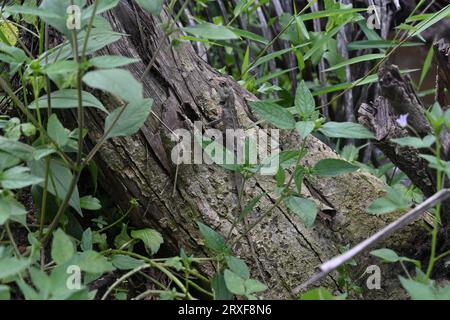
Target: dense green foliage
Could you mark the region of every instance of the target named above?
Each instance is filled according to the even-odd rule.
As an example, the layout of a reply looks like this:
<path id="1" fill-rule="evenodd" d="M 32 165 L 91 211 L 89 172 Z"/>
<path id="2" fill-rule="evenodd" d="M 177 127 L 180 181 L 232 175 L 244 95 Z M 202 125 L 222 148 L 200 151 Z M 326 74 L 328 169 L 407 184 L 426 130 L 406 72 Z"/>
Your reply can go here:
<path id="1" fill-rule="evenodd" d="M 0 35 L 0 58 L 4 72 L 0 82 L 8 108 L 15 108 L 16 116 L 1 116 L 0 124 L 0 299 L 92 299 L 96 298 L 139 299 L 156 296 L 162 299 L 230 298 L 237 296 L 247 299 L 258 299 L 268 288 L 258 280 L 251 278 L 249 268 L 244 261 L 232 255 L 230 248 L 243 238 L 226 238 L 204 224 L 197 222 L 210 257 L 192 257 L 181 248 L 176 257 L 155 257 L 164 241 L 162 235 L 152 228 L 136 229 L 128 225 L 129 214 L 138 202 L 130 201 L 129 210 L 123 213 L 97 187 L 98 168 L 93 157 L 108 138 L 134 135 L 151 115 L 152 97 L 144 97 L 142 84 L 124 67 L 136 61 L 120 56 L 93 56 L 97 51 L 122 38 L 100 14 L 115 7 L 119 0 L 101 0 L 89 5 L 84 1 L 45 0 L 37 6 L 35 0 L 2 8 Z M 278 18 L 283 29 L 274 37 L 289 41 L 289 46 L 277 51 L 271 50 L 274 41 L 238 26 L 235 21 L 244 15 L 251 25 L 256 25 L 258 7 L 268 5 L 268 1 L 241 0 L 235 7 L 230 21 L 219 14 L 210 22 L 200 13 L 214 1 L 195 1 L 195 24 L 179 30 L 169 23 L 165 30 L 175 47 L 181 40 L 202 44 L 208 52 L 211 64 L 234 77 L 241 85 L 262 99 L 249 105 L 260 119 L 273 127 L 297 132 L 303 142 L 298 150 L 284 150 L 279 155 L 281 160 L 275 177 L 277 198 L 274 206 L 261 214 L 261 221 L 276 205 L 283 204 L 309 228 L 314 225 L 318 212 L 316 204 L 301 194 L 302 179 L 319 176 L 330 177 L 365 170 L 385 180 L 388 186 L 386 196 L 375 201 L 367 210 L 367 214 L 380 215 L 409 208 L 412 201 L 420 201 L 422 196 L 415 186 L 402 184 L 405 174 L 393 169 L 395 165 L 385 160 L 381 166 L 360 162 L 359 153 L 374 135 L 359 123 L 326 118 L 316 97 L 326 94 L 330 95 L 329 107 L 335 109 L 342 92 L 377 82 L 376 68 L 357 81 L 347 82 L 344 68 L 369 61 L 381 62 L 402 46 L 420 45 L 420 33 L 450 15 L 450 4 L 435 14 L 412 14 L 396 31 L 408 31 L 402 40 L 385 40 L 368 27 L 363 13 L 367 8 L 356 8 L 331 0 L 324 0 L 324 11 L 311 11 L 312 1 L 292 16 L 287 13 Z M 430 277 L 436 263 L 447 256 L 448 251 L 436 257 L 436 241 L 439 228 L 440 204 L 434 209 L 435 221 L 430 263 L 424 267 L 419 261 L 399 256 L 390 249 L 377 249 L 371 253 L 389 263 L 414 264 L 417 273 L 400 278 L 400 283 L 412 298 L 450 299 L 450 287 L 439 288 Z M 450 175 L 450 163 L 440 160 L 440 132 L 450 126 L 450 111 L 444 111 L 436 102 L 426 114 L 434 134 L 424 138 L 410 137 L 394 140 L 401 146 L 432 149 L 432 153 L 421 155 L 437 173 L 437 190 L 442 190 L 444 175 Z M 366 39 L 348 44 L 349 50 L 377 48 L 377 52 L 346 59 L 338 53 L 336 37 L 339 31 L 348 24 L 360 28 Z M 307 152 L 306 140 L 311 134 L 319 137 L 335 147 L 341 158 L 322 160 L 309 167 L 300 165 Z M 95 108 L 105 114 L 104 131 L 99 143 L 86 153 L 84 142 L 87 133 L 84 122 L 84 108 Z M 359 297 L 361 288 L 353 285 L 345 265 L 339 269 L 343 295 L 335 297 L 324 289 L 314 289 L 302 295 L 302 299 L 342 299 L 348 296 Z M 296 60 L 297 77 L 293 84 L 289 68 L 272 70 L 269 64 L 293 53 Z M 129 296 L 125 282 L 136 275 L 154 284 L 154 288 L 139 290 L 138 296 Z M 81 8 L 81 30 L 67 28 L 67 6 L 74 4 Z M 261 166 L 246 164 L 224 167 L 242 174 L 244 182 L 259 174 Z M 157 18 L 163 9 L 164 0 L 136 0 L 137 4 Z M 95 89 L 115 96 L 120 103 L 111 111 L 86 88 Z M 60 118 L 60 109 L 72 109 L 77 115 L 77 128 L 65 128 Z M 54 28 L 65 40 L 53 49 L 46 46 L 46 25 Z M 234 224 L 242 223 L 261 198 L 249 199 L 243 194 L 244 207 Z M 328 64 L 329 83 L 324 87 L 313 70 L 323 58 Z M 88 286 L 101 277 L 111 274 L 115 276 L 106 290 L 100 294 Z M 20 41 L 20 33 L 28 33 L 39 42 L 38 53 L 32 54 Z M 218 272 L 210 279 L 199 273 L 197 265 L 211 261 L 218 265 Z M 177 19 L 186 6 L 172 0 L 165 10 Z M 325 29 L 319 32 L 310 30 L 310 21 L 320 18 L 327 22 Z M 421 71 L 421 83 L 431 66 L 428 58 Z M 147 273 L 148 268 L 164 275 L 166 281 L 162 283 L 155 273 Z M 77 270 L 70 267 L 77 265 L 83 276 L 78 287 Z M 358 144 L 344 144 L 355 140 L 364 141 Z M 80 185 L 81 176 L 90 182 Z M 236 55 L 241 64 L 231 63 Z M 424 5 L 421 0 L 416 11 Z"/>

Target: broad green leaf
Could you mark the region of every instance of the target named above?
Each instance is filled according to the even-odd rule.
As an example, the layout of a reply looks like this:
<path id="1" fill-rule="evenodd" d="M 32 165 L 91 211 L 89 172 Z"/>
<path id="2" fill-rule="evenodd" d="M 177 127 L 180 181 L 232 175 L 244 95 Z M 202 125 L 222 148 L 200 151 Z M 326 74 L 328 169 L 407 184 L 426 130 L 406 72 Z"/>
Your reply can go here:
<path id="1" fill-rule="evenodd" d="M 301 219 L 307 228 L 311 227 L 313 225 L 317 215 L 317 206 L 314 201 L 308 199 L 292 196 L 285 200 L 286 206 Z"/>
<path id="2" fill-rule="evenodd" d="M 8 139 L 4 137 L 0 136 L 0 150 L 10 154 L 19 158 L 23 160 L 29 160 L 33 159 L 33 154 L 35 150 L 32 146 L 26 144 L 12 139 Z"/>
<path id="3" fill-rule="evenodd" d="M 119 255 L 114 255 L 112 258 L 112 263 L 117 269 L 124 270 L 129 270 L 134 269 L 144 264 L 144 262 L 142 261 L 126 255 L 118 254 Z"/>
<path id="4" fill-rule="evenodd" d="M 353 172 L 359 169 L 359 167 L 348 162 L 344 160 L 336 159 L 324 159 L 319 161 L 315 164 L 314 169 L 317 175 L 327 177 L 333 177 L 344 174 Z"/>
<path id="5" fill-rule="evenodd" d="M 151 13 L 153 15 L 159 16 L 162 10 L 164 4 L 164 0 L 136 0 L 139 5 L 144 9 Z"/>
<path id="6" fill-rule="evenodd" d="M 201 23 L 191 27 L 186 27 L 182 29 L 187 32 L 194 35 L 200 37 L 213 40 L 230 40 L 240 38 L 235 33 L 225 26 L 217 25 L 210 23 Z"/>
<path id="7" fill-rule="evenodd" d="M 302 119 L 308 120 L 314 112 L 315 110 L 315 101 L 309 89 L 306 85 L 306 83 L 302 80 L 298 86 L 296 93 L 295 100 L 295 106 Z"/>
<path id="8" fill-rule="evenodd" d="M 403 278 L 402 276 L 399 276 L 400 281 L 404 289 L 407 291 L 410 296 L 412 300 L 435 300 L 435 294 L 433 288 L 429 285 L 415 281 L 415 280 Z"/>
<path id="9" fill-rule="evenodd" d="M 431 147 L 434 143 L 435 141 L 435 137 L 431 135 L 428 135 L 422 139 L 421 138 L 413 137 L 405 137 L 401 138 L 393 139 L 391 141 L 402 146 L 404 146 L 416 148 L 427 148 Z"/>
<path id="10" fill-rule="evenodd" d="M 52 244 L 51 253 L 52 258 L 58 265 L 64 263 L 73 257 L 76 251 L 73 242 L 61 229 L 57 229 L 53 235 L 53 240 Z"/>
<path id="11" fill-rule="evenodd" d="M 380 249 L 372 251 L 371 254 L 372 255 L 382 259 L 385 261 L 390 262 L 397 262 L 401 259 L 400 258 L 395 251 L 389 249 L 383 248 L 384 249 Z"/>
<path id="12" fill-rule="evenodd" d="M 14 257 L 3 257 L 0 261 L 0 279 L 5 279 L 5 278 L 13 276 L 24 270 L 29 266 L 31 261 L 29 260 L 20 259 L 20 260 Z"/>
<path id="13" fill-rule="evenodd" d="M 105 56 L 101 56 L 95 57 L 89 60 L 90 64 L 97 68 L 102 69 L 110 69 L 119 67 L 134 63 L 139 61 L 139 59 L 130 58 L 122 56 L 118 56 L 106 55 Z"/>
<path id="14" fill-rule="evenodd" d="M 363 126 L 359 124 L 350 122 L 327 122 L 319 129 L 323 134 L 329 137 L 334 138 L 342 138 L 365 139 L 371 139 L 375 136 L 367 129 Z"/>
<path id="15" fill-rule="evenodd" d="M 11 154 L 1 151 L 0 152 L 0 172 L 11 167 L 16 165 L 20 163 L 20 159 L 17 157 Z"/>
<path id="16" fill-rule="evenodd" d="M 95 251 L 90 250 L 82 253 L 78 255 L 78 257 L 74 260 L 75 264 L 79 266 L 81 270 L 90 273 L 101 274 L 112 271 L 115 269 L 111 262 L 105 257 L 99 253 Z"/>
<path id="17" fill-rule="evenodd" d="M 254 279 L 246 279 L 244 283 L 245 289 L 247 295 L 249 294 L 261 292 L 267 290 L 267 286 L 259 281 Z"/>
<path id="18" fill-rule="evenodd" d="M 367 212 L 371 214 L 380 215 L 392 212 L 397 210 L 406 209 L 410 206 L 410 200 L 407 199 L 402 195 L 403 194 L 394 188 L 387 187 L 387 193 L 384 197 L 376 199 L 367 209 Z"/>
<path id="19" fill-rule="evenodd" d="M 276 127 L 280 129 L 291 129 L 295 128 L 295 121 L 293 117 L 289 111 L 276 104 L 272 102 L 264 101 L 255 101 L 250 103 L 251 108 L 264 120 L 272 124 Z"/>
<path id="20" fill-rule="evenodd" d="M 0 301 L 5 300 L 10 300 L 10 288 L 6 285 L 0 285 Z"/>
<path id="21" fill-rule="evenodd" d="M 217 300 L 230 300 L 233 298 L 233 294 L 228 290 L 226 285 L 223 273 L 219 272 L 216 272 L 213 277 L 211 282 L 211 286 L 214 294 L 214 299 Z"/>
<path id="22" fill-rule="evenodd" d="M 100 201 L 96 198 L 92 196 L 88 195 L 90 196 L 85 196 L 80 199 L 80 205 L 82 209 L 91 210 L 98 210 L 102 208 Z"/>
<path id="23" fill-rule="evenodd" d="M 105 134 L 107 133 L 108 138 L 114 137 L 125 136 L 129 136 L 135 134 L 143 125 L 150 114 L 153 103 L 153 99 L 142 99 L 144 100 L 134 101 L 123 107 L 117 108 L 109 115 L 107 117 L 105 121 Z"/>
<path id="24" fill-rule="evenodd" d="M 138 239 L 142 240 L 149 253 L 153 255 L 157 253 L 160 247 L 160 246 L 164 241 L 160 233 L 154 229 L 146 228 L 147 229 L 135 230 L 131 231 L 131 237 L 134 239 Z"/>
<path id="25" fill-rule="evenodd" d="M 242 278 L 245 279 L 249 279 L 250 277 L 250 272 L 248 267 L 244 261 L 243 260 L 233 256 L 228 256 L 226 260 L 227 260 L 227 264 L 229 269 L 233 272 L 238 275 Z"/>
<path id="26" fill-rule="evenodd" d="M 57 109 L 78 108 L 78 94 L 77 90 L 73 89 L 64 89 L 57 91 L 51 93 L 51 104 L 52 108 Z M 82 103 L 84 107 L 94 107 L 99 109 L 107 113 L 108 112 L 100 101 L 89 92 L 83 91 L 82 94 Z M 48 102 L 48 96 L 44 95 L 38 99 L 38 108 L 47 108 Z M 27 108 L 36 109 L 36 102 L 32 102 Z"/>
<path id="27" fill-rule="evenodd" d="M 52 182 L 48 184 L 48 191 L 55 196 L 57 196 L 60 200 L 64 199 L 68 191 L 71 182 L 73 178 L 71 171 L 57 161 L 52 159 L 49 166 L 50 170 L 49 180 Z M 42 159 L 38 161 L 31 161 L 30 163 L 31 173 L 34 175 L 43 179 L 45 178 L 46 166 L 45 161 Z M 82 216 L 82 211 L 80 205 L 80 199 L 78 189 L 76 186 L 69 201 L 70 206 L 76 210 Z M 42 188 L 44 183 L 41 183 Z"/>
<path id="28" fill-rule="evenodd" d="M 301 295 L 300 300 L 339 300 L 339 297 L 336 297 L 331 294 L 327 289 L 323 288 L 317 288 L 309 290 Z"/>
<path id="29" fill-rule="evenodd" d="M 92 250 L 93 246 L 93 234 L 91 228 L 87 228 L 83 233 L 80 245 L 80 247 L 83 251 L 87 251 Z"/>
<path id="30" fill-rule="evenodd" d="M 227 289 L 232 293 L 241 296 L 246 294 L 246 290 L 244 284 L 244 279 L 243 279 L 238 275 L 228 269 L 227 268 L 224 272 L 224 278 Z"/>
<path id="31" fill-rule="evenodd" d="M 208 248 L 216 253 L 224 253 L 228 251 L 228 249 L 226 245 L 225 240 L 221 235 L 209 227 L 203 224 L 204 223 L 197 222 L 198 225 L 206 246 Z"/>
<path id="32" fill-rule="evenodd" d="M 6 195 L 5 193 L 0 194 L 0 226 L 4 224 L 7 220 L 11 219 L 17 221 L 25 222 L 25 217 L 27 212 L 22 204 L 17 201 L 11 194 Z"/>
<path id="33" fill-rule="evenodd" d="M 30 169 L 25 167 L 18 166 L 7 170 L 0 174 L 0 183 L 2 188 L 9 189 L 20 189 L 32 185 L 37 184 L 42 182 L 43 180 L 42 178 L 34 176 L 30 173 Z"/>
<path id="34" fill-rule="evenodd" d="M 66 145 L 69 141 L 69 134 L 68 130 L 66 130 L 59 120 L 56 114 L 52 114 L 49 119 L 48 121 L 47 128 L 47 132 L 50 138 L 60 147 L 62 147 Z"/>
<path id="35" fill-rule="evenodd" d="M 104 69 L 102 70 L 90 71 L 83 76 L 83 82 L 93 88 L 106 91 L 121 98 L 127 102 L 143 102 L 143 85 L 134 78 L 130 71 L 121 69 Z"/>
<path id="36" fill-rule="evenodd" d="M 71 5 L 76 5 L 81 8 L 86 4 L 85 0 L 76 0 L 72 1 L 66 0 L 43 0 L 38 10 L 42 11 L 38 15 L 46 22 L 52 26 L 57 30 L 67 36 L 70 36 L 71 30 L 68 29 L 68 25 L 67 21 L 69 18 L 67 11 L 67 8 Z M 81 26 L 85 25 L 87 19 L 83 19 Z M 47 14 L 51 12 L 51 15 Z"/>

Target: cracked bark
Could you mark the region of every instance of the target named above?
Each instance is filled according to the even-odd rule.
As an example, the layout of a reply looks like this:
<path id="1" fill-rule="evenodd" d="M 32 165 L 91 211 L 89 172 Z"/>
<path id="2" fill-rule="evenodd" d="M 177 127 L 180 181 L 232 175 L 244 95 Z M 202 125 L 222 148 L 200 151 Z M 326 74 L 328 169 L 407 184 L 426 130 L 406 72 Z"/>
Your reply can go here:
<path id="1" fill-rule="evenodd" d="M 134 225 L 154 227 L 163 234 L 165 240 L 164 249 L 176 254 L 183 247 L 189 254 L 204 255 L 205 250 L 195 221 L 202 221 L 224 235 L 229 233 L 237 200 L 228 172 L 215 165 L 181 165 L 174 196 L 172 190 L 176 168 L 170 160 L 171 151 L 176 142 L 172 141 L 170 132 L 153 117 L 149 117 L 141 131 L 132 137 L 115 138 L 104 144 L 96 158 L 101 171 L 100 183 L 118 204 L 128 208 L 129 198 L 136 198 L 141 205 L 132 212 Z M 359 172 L 333 178 L 317 178 L 306 181 L 303 194 L 317 202 L 328 219 L 320 218 L 312 228 L 307 229 L 298 218 L 280 205 L 260 224 L 250 232 L 249 237 L 253 243 L 270 289 L 265 296 L 269 298 L 292 298 L 291 289 L 308 279 L 320 263 L 338 254 L 344 246 L 356 244 L 397 217 L 400 213 L 384 216 L 372 216 L 365 213 L 365 208 L 376 198 L 382 195 L 384 187 L 380 181 L 367 173 Z M 191 45 L 185 42 L 173 48 L 167 38 L 157 58 L 155 66 L 143 80 L 144 95 L 155 100 L 153 111 L 173 130 L 181 128 L 193 130 L 193 121 L 201 121 L 204 127 L 212 121 L 220 118 L 218 86 L 225 84 L 234 91 L 241 124 L 245 127 L 255 124 L 246 102 L 257 99 L 228 77 L 221 75 L 196 55 Z M 139 79 L 164 34 L 158 21 L 137 9 L 145 37 L 141 38 L 135 15 L 127 1 L 121 1 L 116 9 L 106 16 L 115 30 L 129 35 L 106 49 L 102 54 L 118 54 L 138 58 L 142 61 L 129 66 L 130 71 Z M 267 193 L 249 216 L 250 223 L 258 218 L 274 201 L 275 182 L 272 177 L 263 176 L 251 180 L 245 189 L 246 199 Z M 403 252 L 422 239 L 423 233 L 419 223 L 407 227 L 403 233 L 393 236 L 384 245 Z M 308 154 L 303 161 L 305 165 L 312 165 L 320 159 L 338 157 L 331 149 L 312 136 L 307 140 Z M 99 140 L 104 116 L 93 109 L 86 113 L 90 146 Z M 367 292 L 364 297 L 403 297 L 403 293 L 394 290 L 398 285 L 397 280 L 387 281 L 381 292 Z M 246 260 L 250 266 L 255 266 L 250 249 L 244 240 L 233 248 L 234 254 Z M 370 265 L 377 262 L 365 254 L 358 259 L 359 265 L 354 269 L 355 279 Z M 300 142 L 295 133 L 284 133 L 283 138 L 285 148 L 299 148 Z M 337 286 L 333 274 L 318 284 L 337 291 Z M 384 279 L 396 279 L 391 265 L 382 265 Z M 114 97 L 100 96 L 110 110 L 117 106 Z M 201 271 L 212 274 L 215 266 L 206 264 Z M 243 231 L 240 225 L 233 235 Z M 258 278 L 256 267 L 251 274 Z M 168 18 L 163 12 L 162 19 L 167 22 Z"/>

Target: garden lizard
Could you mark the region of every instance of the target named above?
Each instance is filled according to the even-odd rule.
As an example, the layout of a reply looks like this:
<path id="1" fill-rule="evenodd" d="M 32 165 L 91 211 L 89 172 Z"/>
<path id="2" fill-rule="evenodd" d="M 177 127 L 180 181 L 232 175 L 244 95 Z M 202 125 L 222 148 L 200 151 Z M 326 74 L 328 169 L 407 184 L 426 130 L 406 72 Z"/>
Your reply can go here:
<path id="1" fill-rule="evenodd" d="M 233 90 L 228 87 L 222 87 L 219 91 L 220 99 L 220 103 L 222 110 L 221 118 L 224 128 L 225 134 L 227 129 L 237 130 L 241 128 L 236 108 L 235 107 L 235 96 Z M 233 182 L 235 191 L 238 198 L 238 201 L 234 215 L 234 219 L 239 219 L 239 216 L 244 208 L 243 202 L 244 184 L 244 180 L 240 172 L 234 171 L 233 174 Z M 263 271 L 258 260 L 253 244 L 249 238 L 248 234 L 245 235 L 249 246 L 263 281 L 266 282 Z M 233 142 L 234 150 L 230 150 L 234 155 L 235 163 L 238 163 L 238 152 L 237 148 L 242 147 L 237 140 L 235 144 Z M 246 216 L 243 220 L 244 226 L 244 232 L 247 232 L 249 224 Z"/>

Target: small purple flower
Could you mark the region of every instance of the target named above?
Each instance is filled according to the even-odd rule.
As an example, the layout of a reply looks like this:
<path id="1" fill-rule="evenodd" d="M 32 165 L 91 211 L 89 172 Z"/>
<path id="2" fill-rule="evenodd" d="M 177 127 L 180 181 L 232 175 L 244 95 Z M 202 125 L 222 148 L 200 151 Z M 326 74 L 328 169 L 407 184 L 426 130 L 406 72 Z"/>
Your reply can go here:
<path id="1" fill-rule="evenodd" d="M 397 120 L 396 118 L 396 121 L 400 126 L 404 128 L 405 127 L 408 125 L 407 121 L 409 114 L 402 114 L 402 116 L 401 114 Z"/>

